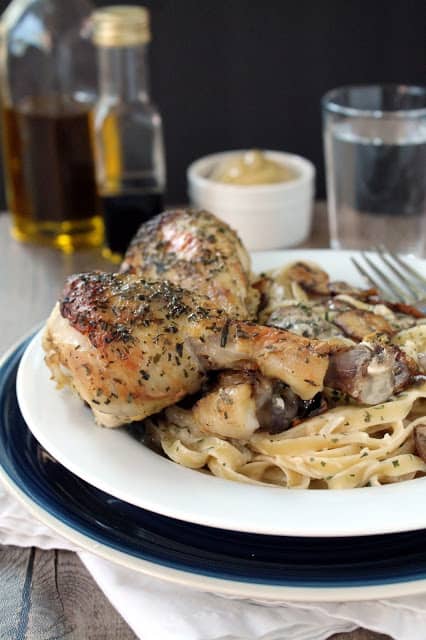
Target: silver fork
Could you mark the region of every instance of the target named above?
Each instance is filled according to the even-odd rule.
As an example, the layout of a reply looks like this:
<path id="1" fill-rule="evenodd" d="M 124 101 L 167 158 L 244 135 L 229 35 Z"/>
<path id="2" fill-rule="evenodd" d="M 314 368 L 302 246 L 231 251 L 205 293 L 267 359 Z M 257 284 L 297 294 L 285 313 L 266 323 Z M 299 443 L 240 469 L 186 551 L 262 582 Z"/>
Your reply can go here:
<path id="1" fill-rule="evenodd" d="M 374 248 L 374 259 L 364 251 L 360 253 L 367 266 L 362 265 L 359 259 L 351 257 L 352 262 L 360 274 L 387 299 L 394 302 L 400 302 L 414 306 L 422 312 L 426 314 L 426 277 L 399 255 L 382 246 Z"/>

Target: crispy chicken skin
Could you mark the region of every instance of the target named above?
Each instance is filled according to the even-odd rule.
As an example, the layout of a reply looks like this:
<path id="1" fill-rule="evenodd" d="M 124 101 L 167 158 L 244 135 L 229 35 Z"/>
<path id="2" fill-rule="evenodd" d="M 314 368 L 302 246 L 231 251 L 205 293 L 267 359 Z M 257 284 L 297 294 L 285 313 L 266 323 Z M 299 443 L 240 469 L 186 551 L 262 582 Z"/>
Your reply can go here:
<path id="1" fill-rule="evenodd" d="M 250 286 L 250 259 L 237 234 L 226 224 L 207 211 L 183 210 L 167 211 L 142 225 L 132 242 L 121 266 L 121 272 L 132 273 L 149 281 L 167 280 L 195 293 L 208 296 L 217 306 L 229 314 L 242 319 L 254 318 L 259 294 Z"/>
<path id="2" fill-rule="evenodd" d="M 231 369 L 258 370 L 264 375 L 284 381 L 302 398 L 311 398 L 321 389 L 327 369 L 330 346 L 313 342 L 282 330 L 231 319 L 221 310 L 213 309 L 208 298 L 198 296 L 166 282 L 149 283 L 129 274 L 112 274 L 91 273 L 74 276 L 69 280 L 63 295 L 48 321 L 44 339 L 47 363 L 59 384 L 70 384 L 91 407 L 99 423 L 106 426 L 115 426 L 141 419 L 175 403 L 183 397 L 199 389 L 208 369 Z"/>

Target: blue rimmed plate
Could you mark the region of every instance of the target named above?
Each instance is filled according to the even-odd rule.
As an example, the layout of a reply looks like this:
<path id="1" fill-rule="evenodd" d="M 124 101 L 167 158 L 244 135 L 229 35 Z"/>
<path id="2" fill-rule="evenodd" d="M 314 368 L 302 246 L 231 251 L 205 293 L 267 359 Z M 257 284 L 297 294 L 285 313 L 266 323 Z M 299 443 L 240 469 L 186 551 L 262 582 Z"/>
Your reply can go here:
<path id="1" fill-rule="evenodd" d="M 75 544 L 119 564 L 162 578 L 213 592 L 261 600 L 353 600 L 405 595 L 426 591 L 426 531 L 409 532 L 389 535 L 338 538 L 290 537 L 241 533 L 193 524 L 170 518 L 133 506 L 91 486 L 66 469 L 44 450 L 30 432 L 19 410 L 15 390 L 17 367 L 28 342 L 27 339 L 5 357 L 0 367 L 0 477 L 16 497 L 39 519 Z"/>

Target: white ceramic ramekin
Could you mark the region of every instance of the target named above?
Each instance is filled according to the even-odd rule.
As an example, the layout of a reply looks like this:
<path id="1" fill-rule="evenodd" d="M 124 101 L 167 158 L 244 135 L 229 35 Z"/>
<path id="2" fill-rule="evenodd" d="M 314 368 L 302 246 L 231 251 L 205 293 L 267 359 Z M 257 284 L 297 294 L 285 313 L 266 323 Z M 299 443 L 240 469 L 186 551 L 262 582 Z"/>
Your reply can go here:
<path id="1" fill-rule="evenodd" d="M 191 203 L 194 207 L 208 210 L 223 219 L 238 232 L 246 247 L 251 250 L 273 249 L 294 246 L 304 241 L 310 232 L 314 192 L 315 168 L 311 162 L 299 156 L 275 151 L 263 151 L 268 158 L 291 167 L 295 170 L 297 177 L 291 181 L 271 184 L 243 186 L 226 184 L 208 179 L 215 165 L 230 156 L 243 154 L 246 150 L 239 150 L 214 154 L 204 157 L 192 163 L 187 170 L 188 192 Z"/>

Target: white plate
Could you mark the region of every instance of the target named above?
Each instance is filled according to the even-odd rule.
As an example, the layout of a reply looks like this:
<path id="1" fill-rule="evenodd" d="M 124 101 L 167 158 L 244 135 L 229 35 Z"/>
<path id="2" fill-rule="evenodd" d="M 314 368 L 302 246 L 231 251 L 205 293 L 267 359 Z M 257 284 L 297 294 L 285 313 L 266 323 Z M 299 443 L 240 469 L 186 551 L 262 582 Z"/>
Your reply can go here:
<path id="1" fill-rule="evenodd" d="M 17 381 L 18 400 L 23 415 L 31 431 L 43 446 L 61 463 L 75 474 L 100 489 L 134 505 L 168 516 L 196 523 L 238 531 L 295 536 L 352 536 L 405 531 L 426 528 L 426 512 L 420 507 L 426 499 L 426 478 L 386 486 L 347 490 L 288 490 L 235 483 L 182 467 L 160 456 L 134 440 L 126 431 L 119 429 L 106 429 L 96 426 L 89 410 L 68 390 L 57 391 L 44 362 L 40 333 L 27 348 L 20 364 Z M 254 270 L 261 271 L 297 259 L 311 259 L 323 266 L 333 278 L 363 285 L 349 258 L 356 253 L 325 250 L 300 250 L 258 253 L 253 256 Z M 425 261 L 411 258 L 413 266 L 425 271 Z"/>

